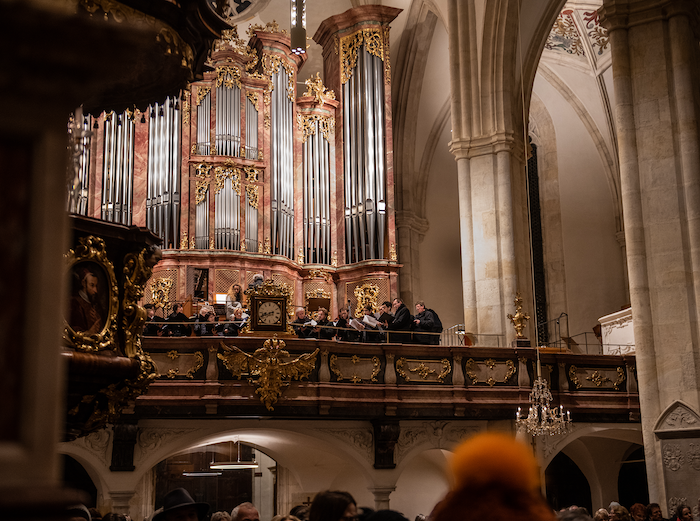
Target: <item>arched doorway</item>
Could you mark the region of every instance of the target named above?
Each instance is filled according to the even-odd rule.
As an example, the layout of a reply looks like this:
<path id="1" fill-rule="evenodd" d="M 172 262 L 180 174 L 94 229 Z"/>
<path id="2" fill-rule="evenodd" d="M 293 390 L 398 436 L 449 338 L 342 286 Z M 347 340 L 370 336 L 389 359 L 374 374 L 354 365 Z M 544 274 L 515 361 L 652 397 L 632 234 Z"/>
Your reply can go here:
<path id="1" fill-rule="evenodd" d="M 90 500 L 85 506 L 96 508 L 97 500 L 97 489 L 94 483 L 85 469 L 77 460 L 67 455 L 62 455 L 63 475 L 63 482 L 66 487 L 83 491 L 89 496 Z"/>
<path id="2" fill-rule="evenodd" d="M 618 478 L 619 503 L 627 508 L 636 503 L 641 503 L 645 505 L 649 504 L 649 498 L 647 477 L 644 451 L 644 447 L 637 447 L 632 449 L 628 455 L 623 459 Z"/>
<path id="3" fill-rule="evenodd" d="M 556 511 L 573 505 L 587 508 L 590 513 L 592 510 L 591 489 L 587 479 L 574 461 L 563 453 L 559 453 L 554 458 L 545 471 L 545 477 L 548 502 Z"/>

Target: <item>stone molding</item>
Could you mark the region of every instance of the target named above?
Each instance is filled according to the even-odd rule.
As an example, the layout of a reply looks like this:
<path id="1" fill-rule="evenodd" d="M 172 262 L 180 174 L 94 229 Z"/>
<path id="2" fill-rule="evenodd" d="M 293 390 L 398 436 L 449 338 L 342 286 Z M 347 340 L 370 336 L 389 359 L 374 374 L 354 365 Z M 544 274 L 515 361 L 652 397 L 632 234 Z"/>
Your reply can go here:
<path id="1" fill-rule="evenodd" d="M 700 415 L 689 406 L 681 401 L 676 401 L 667 408 L 659 417 L 654 428 L 654 432 L 658 438 L 679 438 L 700 437 Z"/>

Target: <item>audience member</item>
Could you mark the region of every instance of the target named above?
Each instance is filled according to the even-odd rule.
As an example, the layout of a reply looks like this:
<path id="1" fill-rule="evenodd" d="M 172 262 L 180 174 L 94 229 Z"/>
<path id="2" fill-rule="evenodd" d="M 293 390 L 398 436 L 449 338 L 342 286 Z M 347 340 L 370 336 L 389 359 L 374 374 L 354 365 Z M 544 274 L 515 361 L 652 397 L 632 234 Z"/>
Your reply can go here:
<path id="1" fill-rule="evenodd" d="M 336 339 L 340 341 L 357 341 L 359 337 L 358 332 L 350 327 L 349 322 L 349 313 L 347 309 L 341 309 L 338 317 L 335 322 L 336 329 L 335 334 Z"/>
<path id="2" fill-rule="evenodd" d="M 693 516 L 691 508 L 688 505 L 682 504 L 676 508 L 674 518 L 675 521 L 693 521 Z"/>
<path id="3" fill-rule="evenodd" d="M 442 332 L 442 326 L 436 313 L 431 309 L 426 309 L 424 301 L 418 301 L 415 305 L 417 314 L 414 318 L 414 341 L 420 344 L 439 345 L 439 336 L 438 327 Z"/>
<path id="4" fill-rule="evenodd" d="M 258 509 L 250 502 L 244 502 L 235 507 L 234 508 L 231 513 L 231 521 L 260 521 Z"/>
<path id="5" fill-rule="evenodd" d="M 540 491 L 540 469 L 530 447 L 517 441 L 507 434 L 489 432 L 475 435 L 459 446 L 453 454 L 451 465 L 453 480 L 452 488 L 445 498 L 437 504 L 430 517 L 431 521 L 482 521 L 486 520 L 509 521 L 552 521 L 556 519 L 551 509 L 547 504 Z"/>
<path id="6" fill-rule="evenodd" d="M 348 492 L 340 491 L 331 491 L 327 490 L 316 494 L 310 508 L 309 521 L 349 521 L 357 516 L 357 509 L 355 500 Z"/>
<path id="7" fill-rule="evenodd" d="M 630 507 L 629 512 L 631 517 L 633 521 L 647 521 L 647 508 L 643 504 L 639 503 L 635 503 Z"/>
<path id="8" fill-rule="evenodd" d="M 305 505 L 297 505 L 290 510 L 290 515 L 297 518 L 301 521 L 308 521 L 309 515 L 309 506 Z"/>
<path id="9" fill-rule="evenodd" d="M 273 517 L 271 521 L 300 521 L 297 517 L 290 515 L 284 515 L 280 514 Z"/>
<path id="10" fill-rule="evenodd" d="M 220 511 L 213 513 L 210 518 L 210 521 L 231 521 L 231 517 L 229 513 L 225 511 Z"/>
<path id="11" fill-rule="evenodd" d="M 220 325 L 220 329 L 224 336 L 238 336 L 240 331 L 244 326 L 247 321 L 249 316 L 243 312 L 243 307 L 239 307 L 234 309 L 232 317 L 229 322 L 226 322 Z"/>
<path id="12" fill-rule="evenodd" d="M 366 305 L 363 309 L 363 316 L 358 325 L 362 342 L 369 343 L 378 343 L 382 341 L 382 335 L 379 331 L 379 326 L 372 326 L 371 324 L 364 320 L 364 317 L 370 317 L 375 318 L 375 315 L 373 314 L 371 305 Z"/>
<path id="13" fill-rule="evenodd" d="M 188 491 L 183 488 L 177 488 L 165 495 L 163 502 L 163 506 L 155 512 L 150 521 L 205 521 L 209 508 L 209 504 L 205 503 L 198 503 L 194 501 Z"/>
<path id="14" fill-rule="evenodd" d="M 657 503 L 650 503 L 647 507 L 647 515 L 650 521 L 667 521 L 663 517 L 662 511 L 660 505 Z"/>
<path id="15" fill-rule="evenodd" d="M 388 342 L 395 343 L 411 343 L 411 335 L 410 330 L 413 323 L 413 318 L 401 299 L 397 297 L 393 299 L 392 308 L 394 316 L 394 321 L 390 324 L 388 324 L 388 329 L 390 332 L 388 338 Z"/>
<path id="16" fill-rule="evenodd" d="M 144 305 L 144 309 L 146 309 L 147 314 L 146 323 L 144 327 L 143 336 L 161 336 L 164 334 L 163 325 L 161 325 L 165 322 L 162 318 L 155 316 L 155 309 L 153 304 L 149 303 Z"/>
<path id="17" fill-rule="evenodd" d="M 332 326 L 332 324 L 328 319 L 328 311 L 325 307 L 320 307 L 317 312 L 316 327 L 313 328 L 311 336 L 318 339 L 325 340 L 331 340 L 335 335 L 335 330 L 326 326 Z"/>
<path id="18" fill-rule="evenodd" d="M 129 517 L 123 514 L 113 513 L 107 513 L 102 519 L 102 521 L 131 521 Z M 94 521 L 94 517 L 93 520 Z"/>
<path id="19" fill-rule="evenodd" d="M 566 509 L 564 509 L 557 513 L 557 519 L 560 521 L 593 521 L 586 508 L 580 507 L 574 507 L 576 506 Z"/>
<path id="20" fill-rule="evenodd" d="M 599 508 L 595 513 L 594 518 L 593 516 L 594 521 L 609 521 L 610 516 L 608 511 L 604 508 Z"/>
<path id="21" fill-rule="evenodd" d="M 194 331 L 197 336 L 211 336 L 216 335 L 216 315 L 212 310 L 202 315 L 200 311 L 200 313 L 195 320 Z"/>
<path id="22" fill-rule="evenodd" d="M 230 287 L 226 297 L 226 316 L 228 321 L 233 320 L 233 316 L 234 310 L 238 308 L 242 308 L 243 298 L 242 287 L 238 284 L 234 284 Z"/>
<path id="23" fill-rule="evenodd" d="M 357 521 L 366 521 L 369 517 L 375 513 L 375 510 L 369 507 L 358 507 Z"/>
<path id="24" fill-rule="evenodd" d="M 375 318 L 381 322 L 384 329 L 388 329 L 389 324 L 393 322 L 394 318 L 392 312 L 392 305 L 389 301 L 385 301 L 379 305 L 379 311 L 375 314 Z"/>
<path id="25" fill-rule="evenodd" d="M 366 521 L 409 521 L 404 515 L 397 511 L 386 509 L 388 510 L 380 510 L 373 513 L 366 518 Z"/>
<path id="26" fill-rule="evenodd" d="M 172 323 L 167 326 L 166 325 L 169 336 L 174 336 L 179 337 L 186 336 L 190 336 L 192 332 L 192 328 L 186 324 L 189 320 L 187 316 L 183 312 L 183 306 L 179 303 L 175 303 L 172 308 L 173 310 L 172 314 L 168 317 L 167 322 Z"/>
<path id="27" fill-rule="evenodd" d="M 66 521 L 91 521 L 91 516 L 88 508 L 81 504 L 79 505 L 75 505 L 68 508 L 65 517 Z"/>
<path id="28" fill-rule="evenodd" d="M 295 316 L 295 320 L 291 324 L 293 329 L 297 335 L 298 338 L 308 338 L 312 333 L 312 328 L 305 324 L 311 323 L 311 318 L 306 315 L 304 308 L 300 307 L 296 309 Z"/>
<path id="29" fill-rule="evenodd" d="M 96 508 L 88 508 L 91 518 L 92 521 L 102 521 L 103 517 L 100 513 Z"/>
<path id="30" fill-rule="evenodd" d="M 610 509 L 611 517 L 611 521 L 631 521 L 630 515 L 627 509 L 618 503 L 614 502 L 610 504 L 613 506 Z"/>

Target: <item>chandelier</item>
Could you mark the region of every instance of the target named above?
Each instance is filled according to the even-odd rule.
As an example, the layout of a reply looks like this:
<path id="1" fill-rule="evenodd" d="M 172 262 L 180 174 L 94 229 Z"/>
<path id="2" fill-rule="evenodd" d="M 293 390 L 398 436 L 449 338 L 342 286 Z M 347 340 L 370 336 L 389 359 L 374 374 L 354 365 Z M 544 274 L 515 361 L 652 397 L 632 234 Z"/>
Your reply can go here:
<path id="1" fill-rule="evenodd" d="M 522 416 L 520 406 L 516 413 L 516 425 L 518 429 L 524 428 L 532 436 L 556 435 L 570 432 L 572 425 L 569 411 L 564 411 L 562 405 L 551 407 L 552 395 L 547 381 L 541 377 L 541 369 L 538 349 L 537 354 L 537 377 L 533 384 L 533 388 L 529 396 L 530 407 L 527 416 Z"/>

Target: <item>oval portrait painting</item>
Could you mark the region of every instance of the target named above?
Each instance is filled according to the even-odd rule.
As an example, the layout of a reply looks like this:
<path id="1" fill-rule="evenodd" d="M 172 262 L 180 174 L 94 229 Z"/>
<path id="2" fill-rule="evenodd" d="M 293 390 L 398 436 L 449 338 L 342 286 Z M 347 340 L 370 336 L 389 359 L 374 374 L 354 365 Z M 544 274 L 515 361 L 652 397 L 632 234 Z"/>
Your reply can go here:
<path id="1" fill-rule="evenodd" d="M 109 313 L 109 294 L 110 288 L 105 271 L 98 263 L 90 261 L 83 261 L 75 263 L 71 270 L 71 292 L 67 323 L 74 332 L 86 335 L 97 335 L 104 329 Z"/>

